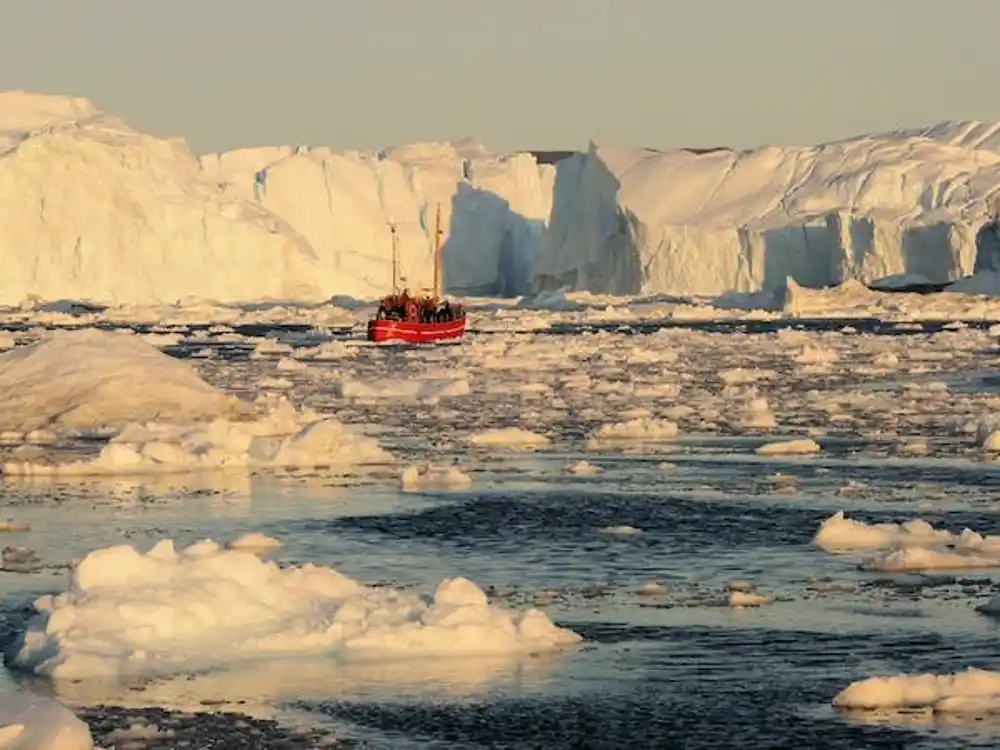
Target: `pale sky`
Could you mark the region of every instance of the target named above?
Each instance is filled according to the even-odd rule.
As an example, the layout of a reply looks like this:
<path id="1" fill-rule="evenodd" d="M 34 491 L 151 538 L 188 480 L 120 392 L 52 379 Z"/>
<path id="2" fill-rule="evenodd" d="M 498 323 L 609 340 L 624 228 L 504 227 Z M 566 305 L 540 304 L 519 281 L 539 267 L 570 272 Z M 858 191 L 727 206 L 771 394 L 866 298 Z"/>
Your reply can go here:
<path id="1" fill-rule="evenodd" d="M 996 37 L 999 0 L 286 0 L 6 0 L 0 4 L 0 88 L 81 95 L 139 128 L 162 136 L 184 136 L 196 151 L 295 143 L 369 149 L 400 143 L 478 135 L 494 149 L 585 147 L 589 139 L 652 147 L 810 143 L 862 133 L 955 119 L 1000 119 L 1000 61 Z"/>

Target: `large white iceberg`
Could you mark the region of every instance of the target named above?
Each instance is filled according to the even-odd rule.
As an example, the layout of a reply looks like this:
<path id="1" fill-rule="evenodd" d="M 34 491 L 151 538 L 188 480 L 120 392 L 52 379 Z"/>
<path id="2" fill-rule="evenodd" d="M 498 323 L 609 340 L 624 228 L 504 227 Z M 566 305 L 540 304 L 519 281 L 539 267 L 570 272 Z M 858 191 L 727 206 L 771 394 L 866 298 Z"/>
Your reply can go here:
<path id="1" fill-rule="evenodd" d="M 225 550 L 207 540 L 178 551 L 170 541 L 162 541 L 144 554 L 127 545 L 93 551 L 74 568 L 70 590 L 56 596 L 44 596 L 34 603 L 38 613 L 4 653 L 9 666 L 57 678 L 75 679 L 102 676 L 162 676 L 245 663 L 249 660 L 321 654 L 347 662 L 524 654 L 551 651 L 579 642 L 579 635 L 554 625 L 541 610 L 510 613 L 489 604 L 483 591 L 464 577 L 442 581 L 430 598 L 393 588 L 364 586 L 332 569 L 318 566 L 282 567 L 245 552 Z"/>
<path id="2" fill-rule="evenodd" d="M 200 157 L 204 169 L 229 195 L 256 202 L 284 220 L 307 240 L 316 253 L 318 281 L 325 292 L 367 298 L 387 293 L 391 278 L 392 230 L 396 231 L 402 276 L 411 288 L 426 288 L 432 284 L 434 235 L 440 205 L 444 275 L 449 290 L 468 293 L 516 294 L 524 291 L 535 258 L 541 246 L 550 211 L 555 167 L 539 164 L 531 154 L 492 155 L 468 144 L 428 143 L 390 149 L 378 154 L 358 152 L 337 153 L 328 148 L 250 149 Z"/>
<path id="3" fill-rule="evenodd" d="M 338 294 L 370 298 L 390 291 L 391 228 L 397 231 L 403 272 L 411 289 L 431 285 L 436 206 L 441 204 L 443 255 L 448 288 L 461 291 L 519 292 L 525 285 L 550 212 L 554 167 L 538 164 L 532 154 L 490 155 L 473 144 L 420 144 L 379 153 L 336 153 L 327 148 L 281 147 L 252 149 L 196 157 L 181 139 L 164 140 L 138 132 L 82 100 L 9 91 L 0 95 L 0 195 L 6 208 L 0 220 L 0 240 L 7 253 L 0 284 L 0 303 L 15 304 L 32 297 L 48 300 L 71 299 L 113 304 L 167 303 L 187 299 L 235 302 L 268 299 L 320 300 Z"/>
<path id="4" fill-rule="evenodd" d="M 101 113 L 86 101 L 13 92 L 0 94 L 0 196 L 5 206 L 0 218 L 0 239 L 6 255 L 0 282 L 0 302 L 17 303 L 31 295 L 47 300 L 74 299 L 121 303 L 177 300 L 186 297 L 223 300 L 279 298 L 319 299 L 323 294 L 316 281 L 314 251 L 306 241 L 277 216 L 248 201 L 236 199 L 203 176 L 200 163 L 182 141 L 160 139 L 134 131 L 119 120 Z"/>
<path id="5" fill-rule="evenodd" d="M 440 205 L 445 285 L 449 293 L 514 295 L 564 289 L 605 293 L 710 295 L 779 290 L 789 277 L 808 287 L 902 276 L 942 284 L 979 270 L 1000 271 L 1000 236 L 991 222 L 1000 185 L 1000 123 L 948 122 L 921 130 L 868 135 L 811 147 L 656 151 L 600 146 L 561 159 L 529 153 L 491 154 L 478 142 L 420 143 L 373 152 L 336 152 L 324 146 L 274 146 L 195 156 L 180 139 L 163 140 L 134 130 L 81 99 L 10 92 L 0 94 L 0 193 L 7 207 L 0 224 L 7 260 L 0 282 L 0 304 L 71 299 L 111 304 L 149 304 L 194 299 L 231 303 L 269 299 L 322 300 L 340 294 L 368 300 L 389 290 L 393 230 L 398 240 L 404 283 L 414 290 L 431 285 L 436 209 Z"/>
<path id="6" fill-rule="evenodd" d="M 813 147 L 765 147 L 741 152 L 726 149 L 655 151 L 591 145 L 589 151 L 558 163 L 553 212 L 545 245 L 533 270 L 532 288 L 537 292 L 562 288 L 622 295 L 664 293 L 717 295 L 728 291 L 749 292 L 780 290 L 789 276 L 802 285 L 823 286 L 854 279 L 867 283 L 894 275 L 920 276 L 933 283 L 946 283 L 978 270 L 994 269 L 1000 259 L 996 231 L 990 220 L 996 209 L 992 198 L 1000 186 L 1000 123 L 954 122 L 922 130 L 863 136 Z"/>

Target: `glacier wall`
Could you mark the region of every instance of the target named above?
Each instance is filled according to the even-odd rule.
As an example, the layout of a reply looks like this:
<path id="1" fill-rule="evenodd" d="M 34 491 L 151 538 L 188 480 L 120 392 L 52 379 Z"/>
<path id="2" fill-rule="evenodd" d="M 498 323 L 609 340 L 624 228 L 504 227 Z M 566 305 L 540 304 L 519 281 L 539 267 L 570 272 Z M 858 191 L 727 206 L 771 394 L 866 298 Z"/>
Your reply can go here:
<path id="1" fill-rule="evenodd" d="M 721 149 L 705 153 L 683 150 L 660 152 L 591 145 L 589 150 L 557 165 L 554 207 L 544 246 L 533 269 L 531 285 L 534 292 L 565 288 L 615 294 L 682 294 L 715 295 L 729 291 L 748 292 L 780 289 L 788 276 L 804 286 L 828 286 L 852 279 L 867 283 L 895 275 L 919 276 L 933 282 L 948 282 L 982 268 L 1000 267 L 997 233 L 984 230 L 997 211 L 1000 188 L 1000 123 L 943 123 L 932 128 L 856 138 L 809 148 L 763 148 L 740 152 Z"/>
<path id="2" fill-rule="evenodd" d="M 378 153 L 336 153 L 326 148 L 270 147 L 195 157 L 181 140 L 163 140 L 134 130 L 82 99 L 9 92 L 0 94 L 0 180 L 4 209 L 0 214 L 0 240 L 7 259 L 0 280 L 0 304 L 16 304 L 28 298 L 84 300 L 112 304 L 168 303 L 189 299 L 235 302 L 267 300 L 319 301 L 338 294 L 370 299 L 388 292 L 391 285 L 391 227 L 396 228 L 404 277 L 411 290 L 432 286 L 435 208 L 441 204 L 445 286 L 453 293 L 516 294 L 525 291 L 550 215 L 555 167 L 538 164 L 531 154 L 489 155 L 479 143 L 415 144 Z"/>
<path id="3" fill-rule="evenodd" d="M 82 99 L 11 92 L 0 93 L 0 237 L 6 261 L 0 280 L 0 304 L 16 304 L 28 298 L 71 299 L 114 304 L 169 303 L 192 299 L 232 302 L 271 300 L 321 301 L 338 294 L 370 299 L 389 291 L 393 229 L 398 239 L 405 285 L 415 290 L 432 285 L 435 208 L 441 205 L 445 288 L 457 295 L 514 295 L 565 288 L 615 294 L 699 294 L 774 291 L 790 276 L 801 286 L 825 286 L 853 279 L 867 283 L 900 273 L 942 283 L 979 270 L 1000 270 L 1000 150 L 1000 123 L 952 122 L 805 147 L 666 152 L 593 145 L 585 152 L 556 159 L 524 153 L 493 155 L 478 141 L 412 144 L 374 153 L 291 146 L 254 148 L 197 156 L 179 139 L 161 139 L 139 132 Z"/>
<path id="4" fill-rule="evenodd" d="M 125 304 L 198 298 L 222 300 L 276 298 L 321 299 L 313 270 L 315 256 L 308 243 L 277 216 L 251 203 L 230 198 L 200 177 L 202 167 L 182 142 L 158 139 L 134 131 L 83 101 L 13 93 L 0 95 L 0 197 L 0 241 L 5 256 L 0 278 L 0 303 L 15 304 L 31 297 L 48 300 L 79 299 Z"/>
<path id="5" fill-rule="evenodd" d="M 437 206 L 441 206 L 442 252 L 446 292 L 462 294 L 518 294 L 526 289 L 531 266 L 540 250 L 551 207 L 555 167 L 537 164 L 531 154 L 490 155 L 479 145 L 427 143 L 391 149 L 381 153 L 337 153 L 327 148 L 251 149 L 201 157 L 202 168 L 227 196 L 257 204 L 285 221 L 306 240 L 317 256 L 316 282 L 326 295 L 343 294 L 369 298 L 387 293 L 391 285 L 392 229 L 396 231 L 402 276 L 411 290 L 433 286 L 433 248 Z"/>

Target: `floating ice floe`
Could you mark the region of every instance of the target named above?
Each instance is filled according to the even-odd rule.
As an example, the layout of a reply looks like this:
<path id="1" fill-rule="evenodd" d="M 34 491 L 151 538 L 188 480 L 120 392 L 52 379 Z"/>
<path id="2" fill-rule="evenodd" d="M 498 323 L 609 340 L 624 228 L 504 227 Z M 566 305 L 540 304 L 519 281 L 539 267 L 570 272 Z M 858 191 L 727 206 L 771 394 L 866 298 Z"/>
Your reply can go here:
<path id="1" fill-rule="evenodd" d="M 928 709 L 938 713 L 962 714 L 1000 713 L 1000 672 L 970 668 L 966 671 L 947 675 L 921 674 L 870 677 L 853 683 L 839 693 L 833 700 L 833 705 L 841 709 L 858 710 Z"/>
<path id="2" fill-rule="evenodd" d="M 469 441 L 473 445 L 483 447 L 500 447 L 517 450 L 532 450 L 545 448 L 549 446 L 551 442 L 549 438 L 543 435 L 519 428 L 513 427 L 509 428 L 499 428 L 482 431 L 470 436 Z"/>
<path id="3" fill-rule="evenodd" d="M 1000 567 L 1000 536 L 983 536 L 969 529 L 957 533 L 936 529 L 926 521 L 916 519 L 899 524 L 895 523 L 868 524 L 848 518 L 841 511 L 823 521 L 813 540 L 814 544 L 831 553 L 846 553 L 867 550 L 886 550 L 861 562 L 862 569 L 883 572 L 911 572 L 927 570 L 956 570 Z"/>
<path id="4" fill-rule="evenodd" d="M 472 480 L 470 476 L 457 467 L 411 466 L 403 470 L 401 477 L 401 483 L 403 491 L 415 491 L 431 489 L 462 490 L 472 486 Z"/>
<path id="5" fill-rule="evenodd" d="M 581 641 L 575 632 L 556 626 L 538 609 L 513 614 L 490 604 L 482 590 L 466 578 L 442 580 L 430 598 L 386 587 L 369 588 L 327 567 L 311 565 L 284 568 L 245 552 L 225 550 L 207 540 L 178 551 L 171 541 L 160 542 L 145 554 L 128 545 L 91 551 L 74 569 L 70 588 L 65 593 L 40 597 L 34 604 L 37 613 L 4 653 L 9 667 L 62 679 L 131 675 L 158 676 L 222 667 L 258 659 L 310 655 L 331 657 L 330 669 L 336 669 L 337 660 L 353 662 L 525 654 L 557 650 Z"/>
<path id="6" fill-rule="evenodd" d="M 803 455 L 819 453 L 821 449 L 819 445 L 812 439 L 796 439 L 786 441 L 772 442 L 760 446 L 754 451 L 759 455 L 768 456 Z"/>
<path id="7" fill-rule="evenodd" d="M 91 330 L 53 334 L 40 343 L 0 355 L 0 424 L 6 442 L 26 442 L 3 462 L 5 475 L 87 475 L 185 471 L 231 467 L 254 468 L 320 468 L 347 473 L 358 466 L 392 461 L 376 440 L 316 412 L 296 410 L 287 402 L 249 404 L 206 383 L 188 363 L 169 357 L 134 335 Z M 59 441 L 60 434 L 73 435 L 81 432 L 113 435 L 97 457 L 74 461 L 56 460 L 40 446 Z M 53 432 L 44 441 L 38 438 L 40 432 Z"/>

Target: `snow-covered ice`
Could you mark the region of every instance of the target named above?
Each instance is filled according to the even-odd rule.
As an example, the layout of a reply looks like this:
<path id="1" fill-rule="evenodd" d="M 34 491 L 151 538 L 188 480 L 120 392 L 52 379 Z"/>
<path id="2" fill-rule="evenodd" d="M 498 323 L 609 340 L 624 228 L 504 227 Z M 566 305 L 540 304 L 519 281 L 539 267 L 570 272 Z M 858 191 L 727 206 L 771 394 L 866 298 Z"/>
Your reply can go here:
<path id="1" fill-rule="evenodd" d="M 15 692 L 0 689 L 0 747 L 4 750 L 90 750 L 93 746 L 91 734 L 86 724 L 63 706 L 51 699 L 25 691 Z"/>
<path id="2" fill-rule="evenodd" d="M 52 463 L 27 460 L 9 460 L 2 466 L 5 474 L 80 476 L 125 473 L 193 471 L 227 468 L 319 468 L 335 471 L 351 471 L 362 465 L 390 463 L 393 457 L 382 449 L 377 439 L 360 434 L 357 430 L 316 414 L 301 414 L 286 406 L 257 419 L 234 421 L 222 418 L 188 426 L 154 423 L 132 423 L 108 441 L 96 458 Z"/>
<path id="3" fill-rule="evenodd" d="M 916 546 L 933 547 L 951 544 L 955 539 L 955 535 L 945 530 L 938 530 L 925 521 L 917 519 L 901 523 L 889 523 L 869 524 L 846 517 L 843 511 L 839 511 L 822 523 L 814 538 L 814 543 L 829 552 L 843 552 L 861 550 Z"/>
<path id="4" fill-rule="evenodd" d="M 869 524 L 846 518 L 841 510 L 824 521 L 814 538 L 814 543 L 830 553 L 842 553 L 863 550 L 885 550 L 881 553 L 863 560 L 862 565 L 867 570 L 893 572 L 1000 568 L 1000 536 L 984 536 L 970 529 L 964 529 L 958 534 L 935 528 L 924 520 L 916 519 L 901 523 Z"/>
<path id="5" fill-rule="evenodd" d="M 170 541 L 162 541 L 143 554 L 130 545 L 94 550 L 75 567 L 70 588 L 62 594 L 41 597 L 34 603 L 38 613 L 24 632 L 5 652 L 7 665 L 56 678 L 77 679 L 99 676 L 164 675 L 274 656 L 330 655 L 349 661 L 427 657 L 446 658 L 546 651 L 574 644 L 581 639 L 572 631 L 554 626 L 545 614 L 535 609 L 511 614 L 490 604 L 482 590 L 466 578 L 442 580 L 430 598 L 390 588 L 369 588 L 329 568 L 312 565 L 286 568 L 205 540 L 178 551 Z"/>
<path id="6" fill-rule="evenodd" d="M 121 428 L 132 422 L 156 420 L 170 425 L 213 416 L 236 416 L 249 412 L 238 399 L 209 385 L 186 364 L 165 354 L 136 336 L 91 330 L 53 332 L 37 344 L 18 348 L 0 355 L 0 431 L 25 434 L 52 427 L 83 431 Z"/>
<path id="7" fill-rule="evenodd" d="M 155 471 L 184 471 L 230 467 L 319 467 L 343 470 L 362 464 L 391 462 L 393 458 L 380 447 L 377 440 L 316 413 L 296 410 L 286 400 L 258 415 L 253 405 L 208 384 L 189 364 L 166 355 L 135 336 L 90 330 L 54 333 L 41 342 L 0 355 L 0 424 L 7 442 L 34 443 L 16 450 L 3 465 L 4 474 L 100 474 Z M 95 458 L 51 463 L 37 444 L 57 441 L 57 433 L 40 433 L 54 430 L 114 435 Z"/>
<path id="8" fill-rule="evenodd" d="M 464 490 L 472 486 L 472 478 L 458 467 L 410 466 L 402 471 L 401 479 L 402 489 L 409 491 L 415 491 L 433 489 Z"/>
<path id="9" fill-rule="evenodd" d="M 555 170 L 527 154 L 493 155 L 472 144 L 418 144 L 376 153 L 336 153 L 328 148 L 271 147 L 195 156 L 181 139 L 160 139 L 137 131 L 83 100 L 16 92 L 0 93 L 0 143 L 0 188 L 10 209 L 0 229 L 13 254 L 0 285 L 0 301 L 15 304 L 32 296 L 45 300 L 74 299 L 105 303 L 169 303 L 176 300 L 255 301 L 265 299 L 317 301 L 335 294 L 372 297 L 385 292 L 390 278 L 391 227 L 397 230 L 404 274 L 414 288 L 430 286 L 434 206 L 443 208 L 445 273 L 452 289 L 522 292 L 550 213 Z"/>

